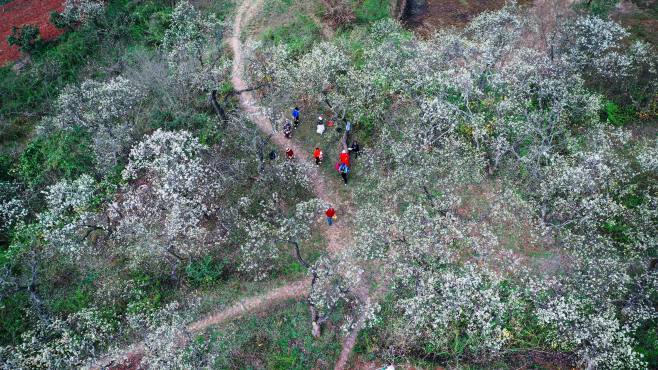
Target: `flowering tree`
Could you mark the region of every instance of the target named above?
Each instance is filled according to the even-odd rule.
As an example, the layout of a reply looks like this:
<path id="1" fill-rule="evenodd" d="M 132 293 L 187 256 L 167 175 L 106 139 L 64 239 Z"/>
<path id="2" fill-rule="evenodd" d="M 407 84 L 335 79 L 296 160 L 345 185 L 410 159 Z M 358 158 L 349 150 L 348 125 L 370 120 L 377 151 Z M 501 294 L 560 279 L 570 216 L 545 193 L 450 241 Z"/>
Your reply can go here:
<path id="1" fill-rule="evenodd" d="M 41 130 L 64 129 L 69 129 L 76 126 L 84 128 L 90 132 L 93 138 L 98 171 L 104 173 L 118 163 L 120 155 L 131 140 L 132 120 L 135 111 L 144 96 L 139 87 L 121 76 L 104 82 L 86 80 L 80 86 L 68 86 L 58 98 L 56 105 L 58 112 L 54 117 L 48 118 L 41 125 Z"/>
<path id="2" fill-rule="evenodd" d="M 61 368 L 72 368 L 82 366 L 87 357 L 92 357 L 98 354 L 100 350 L 106 346 L 114 331 L 112 324 L 99 310 L 92 308 L 81 310 L 65 318 L 55 318 L 49 322 L 39 322 L 34 329 L 23 333 L 23 342 L 17 346 L 0 347 L 0 359 L 5 367 L 16 369 L 49 369 L 54 367 Z"/>
<path id="3" fill-rule="evenodd" d="M 555 30 L 551 47 L 560 62 L 582 73 L 584 77 L 598 85 L 600 89 L 609 91 L 614 95 L 619 96 L 633 104 L 636 108 L 641 109 L 649 105 L 657 88 L 658 72 L 656 61 L 656 52 L 654 48 L 642 41 L 629 41 L 629 33 L 620 25 L 615 22 L 590 15 L 567 20 Z"/>
<path id="4" fill-rule="evenodd" d="M 188 131 L 170 132 L 157 130 L 134 147 L 131 151 L 129 163 L 123 172 L 123 178 L 130 183 L 127 187 L 122 200 L 115 209 L 111 209 L 112 216 L 118 223 L 117 235 L 134 265 L 149 259 L 173 258 L 174 261 L 181 261 L 197 255 L 210 246 L 221 243 L 223 232 L 206 226 L 203 221 L 216 216 L 218 206 L 213 200 L 218 197 L 230 177 L 222 172 L 222 167 L 214 167 L 203 157 L 207 148 L 199 143 Z"/>
<path id="5" fill-rule="evenodd" d="M 105 10 L 105 4 L 103 1 L 95 0 L 66 0 L 64 4 L 64 10 L 60 13 L 53 12 L 51 16 L 51 21 L 56 27 L 72 29 L 76 26 L 81 24 L 85 24 L 93 21 L 103 14 Z"/>
<path id="6" fill-rule="evenodd" d="M 48 208 L 38 216 L 40 226 L 43 231 L 43 237 L 50 247 L 66 254 L 75 259 L 79 259 L 88 251 L 87 238 L 93 231 L 106 229 L 101 223 L 97 222 L 98 216 L 93 210 L 91 203 L 96 187 L 94 179 L 87 175 L 83 175 L 74 181 L 63 180 L 51 186 L 45 191 L 45 195 Z"/>
<path id="7" fill-rule="evenodd" d="M 2 195 L 0 197 L 0 233 L 6 233 L 19 224 L 27 216 L 28 212 L 23 200 L 19 198 L 19 185 L 5 182 L 0 182 L 0 187 Z"/>
<path id="8" fill-rule="evenodd" d="M 646 366 L 638 353 L 634 351 L 634 343 L 631 338 L 632 328 L 623 324 L 618 320 L 614 311 L 605 309 L 600 312 L 593 312 L 587 307 L 593 303 L 582 298 L 566 297 L 561 297 L 552 302 L 545 308 L 538 310 L 540 322 L 556 332 L 552 346 L 566 350 L 571 350 L 575 348 L 581 360 L 581 366 L 588 368 L 642 368 Z"/>
<path id="9" fill-rule="evenodd" d="M 189 95 L 190 91 L 201 92 L 208 92 L 218 86 L 228 75 L 230 71 L 230 64 L 227 58 L 223 57 L 221 53 L 222 24 L 213 17 L 205 17 L 187 1 L 181 1 L 173 11 L 170 28 L 166 32 L 162 44 L 162 48 L 165 53 L 170 73 L 170 78 L 175 83 L 173 87 L 179 90 L 178 96 L 185 101 Z"/>
<path id="10" fill-rule="evenodd" d="M 299 245 L 310 233 L 310 227 L 318 218 L 319 213 L 325 206 L 320 200 L 314 199 L 296 204 L 294 212 L 290 215 L 283 211 L 283 199 L 276 193 L 271 193 L 271 197 L 260 202 L 257 216 L 250 216 L 248 212 L 253 205 L 249 198 L 241 198 L 240 203 L 241 212 L 240 227 L 245 233 L 245 240 L 240 247 L 242 260 L 240 270 L 253 274 L 256 279 L 263 279 L 274 267 L 273 263 L 280 255 L 282 247 L 290 250 L 291 245 L 299 252 Z"/>

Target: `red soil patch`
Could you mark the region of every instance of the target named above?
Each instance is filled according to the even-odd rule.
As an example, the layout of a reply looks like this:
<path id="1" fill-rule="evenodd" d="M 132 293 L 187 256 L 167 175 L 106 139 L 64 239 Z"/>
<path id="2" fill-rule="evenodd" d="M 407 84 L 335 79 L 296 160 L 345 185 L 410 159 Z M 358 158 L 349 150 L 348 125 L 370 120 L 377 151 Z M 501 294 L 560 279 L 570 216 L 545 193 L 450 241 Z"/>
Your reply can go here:
<path id="1" fill-rule="evenodd" d="M 53 26 L 49 21 L 51 12 L 54 11 L 62 12 L 64 5 L 64 0 L 14 0 L 4 5 L 0 6 L 0 67 L 20 57 L 20 51 L 14 46 L 10 46 L 7 41 L 7 37 L 11 34 L 13 26 L 19 27 L 28 24 L 34 25 L 38 27 L 43 40 L 50 40 L 60 35 L 62 31 Z"/>

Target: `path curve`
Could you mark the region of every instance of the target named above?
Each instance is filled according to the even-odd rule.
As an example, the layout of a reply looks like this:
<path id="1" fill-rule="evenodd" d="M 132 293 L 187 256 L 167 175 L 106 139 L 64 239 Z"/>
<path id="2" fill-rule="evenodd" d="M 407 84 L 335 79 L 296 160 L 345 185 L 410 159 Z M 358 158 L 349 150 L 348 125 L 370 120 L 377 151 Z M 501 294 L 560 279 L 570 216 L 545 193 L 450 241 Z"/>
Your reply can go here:
<path id="1" fill-rule="evenodd" d="M 246 314 L 258 312 L 279 303 L 292 299 L 304 299 L 310 287 L 310 279 L 307 278 L 293 282 L 272 290 L 266 293 L 242 299 L 223 310 L 217 312 L 197 321 L 190 323 L 186 328 L 189 333 L 198 333 L 212 326 L 224 323 L 240 317 Z M 114 369 L 135 368 L 140 362 L 145 350 L 145 345 L 142 340 L 130 346 L 119 356 L 108 355 L 96 361 L 91 365 L 86 368 L 90 369 Z M 185 340 L 183 335 L 181 335 L 181 345 L 184 345 Z"/>

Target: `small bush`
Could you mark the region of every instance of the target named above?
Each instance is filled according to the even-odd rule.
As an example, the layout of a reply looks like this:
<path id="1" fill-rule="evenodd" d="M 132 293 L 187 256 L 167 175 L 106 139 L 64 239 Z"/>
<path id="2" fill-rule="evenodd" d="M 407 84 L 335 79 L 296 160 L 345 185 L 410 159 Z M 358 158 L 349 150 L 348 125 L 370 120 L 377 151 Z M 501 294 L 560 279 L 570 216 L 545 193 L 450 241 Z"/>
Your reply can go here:
<path id="1" fill-rule="evenodd" d="M 632 121 L 636 117 L 635 110 L 631 107 L 627 107 L 623 109 L 617 104 L 612 101 L 607 101 L 604 106 L 604 110 L 605 118 L 610 123 L 615 126 L 623 126 Z"/>
<path id="2" fill-rule="evenodd" d="M 583 2 L 583 6 L 592 13 L 603 18 L 607 18 L 610 12 L 619 2 L 619 0 L 592 0 Z"/>
<path id="3" fill-rule="evenodd" d="M 654 322 L 646 324 L 645 327 L 638 330 L 636 336 L 638 343 L 635 349 L 640 353 L 642 353 L 649 369 L 654 369 L 658 368 L 658 326 L 654 319 Z"/>
<path id="4" fill-rule="evenodd" d="M 54 312 L 59 313 L 64 313 L 69 314 L 77 312 L 89 306 L 92 300 L 92 295 L 87 287 L 78 287 L 78 288 L 66 295 L 57 299 L 55 299 L 51 305 Z"/>
<path id="5" fill-rule="evenodd" d="M 186 268 L 186 273 L 189 280 L 195 287 L 204 286 L 208 286 L 220 280 L 223 273 L 225 265 L 223 261 L 215 261 L 211 256 L 205 256 L 202 260 L 190 262 Z"/>
<path id="6" fill-rule="evenodd" d="M 150 17 L 148 21 L 147 34 L 147 42 L 154 45 L 159 44 L 163 40 L 165 32 L 169 27 L 171 19 L 171 10 L 167 9 L 166 11 L 161 11 L 153 13 Z"/>
<path id="7" fill-rule="evenodd" d="M 0 302 L 0 345 L 14 345 L 20 342 L 20 335 L 30 326 L 25 313 L 29 306 L 29 300 L 27 292 L 21 291 L 16 293 L 6 296 Z"/>
<path id="8" fill-rule="evenodd" d="M 8 44 L 18 46 L 22 52 L 29 53 L 35 50 L 39 46 L 41 39 L 39 30 L 36 26 L 32 25 L 25 25 L 21 27 L 12 27 L 12 31 L 11 35 L 7 38 Z"/>

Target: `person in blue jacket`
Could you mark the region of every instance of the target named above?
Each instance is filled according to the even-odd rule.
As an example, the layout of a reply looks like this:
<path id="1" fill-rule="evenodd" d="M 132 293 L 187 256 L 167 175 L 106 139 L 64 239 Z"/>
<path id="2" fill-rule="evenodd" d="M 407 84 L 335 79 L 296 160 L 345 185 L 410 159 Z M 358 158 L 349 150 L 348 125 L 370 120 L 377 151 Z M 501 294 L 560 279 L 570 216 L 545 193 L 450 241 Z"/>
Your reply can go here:
<path id="1" fill-rule="evenodd" d="M 296 129 L 299 124 L 300 116 L 300 111 L 298 107 L 294 107 L 293 111 L 292 109 L 292 114 L 294 126 Z"/>

